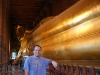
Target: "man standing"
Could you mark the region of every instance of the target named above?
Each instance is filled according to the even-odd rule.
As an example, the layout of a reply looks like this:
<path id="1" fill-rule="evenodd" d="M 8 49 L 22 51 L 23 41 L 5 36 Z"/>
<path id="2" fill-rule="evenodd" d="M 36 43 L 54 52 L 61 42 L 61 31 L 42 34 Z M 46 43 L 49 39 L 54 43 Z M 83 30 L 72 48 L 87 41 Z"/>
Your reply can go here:
<path id="1" fill-rule="evenodd" d="M 52 59 L 46 59 L 48 58 L 41 57 L 41 53 L 42 51 L 41 46 L 37 45 L 35 45 L 33 49 L 35 49 L 33 51 L 34 55 L 33 56 L 27 57 L 27 59 L 25 61 L 24 65 L 25 75 L 46 75 L 46 67 L 49 66 L 50 63 L 52 63 L 52 64 L 56 69 L 57 67 L 57 63 L 56 62 L 51 60 Z"/>

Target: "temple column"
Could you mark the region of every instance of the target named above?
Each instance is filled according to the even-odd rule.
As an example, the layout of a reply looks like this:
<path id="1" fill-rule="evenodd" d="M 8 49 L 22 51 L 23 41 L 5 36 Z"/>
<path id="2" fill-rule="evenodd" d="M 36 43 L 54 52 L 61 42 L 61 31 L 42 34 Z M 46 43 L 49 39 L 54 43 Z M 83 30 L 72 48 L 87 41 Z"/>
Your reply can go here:
<path id="1" fill-rule="evenodd" d="M 0 0 L 0 70 L 1 72 L 2 60 L 2 0 Z"/>
<path id="2" fill-rule="evenodd" d="M 8 0 L 0 0 L 0 70 L 2 70 L 2 65 L 7 64 L 9 59 L 9 51 L 10 53 L 9 44 L 10 43 L 9 40 L 10 42 L 9 37 L 9 26 L 8 28 L 9 24 L 9 8 L 10 4 L 9 6 L 10 1 Z"/>

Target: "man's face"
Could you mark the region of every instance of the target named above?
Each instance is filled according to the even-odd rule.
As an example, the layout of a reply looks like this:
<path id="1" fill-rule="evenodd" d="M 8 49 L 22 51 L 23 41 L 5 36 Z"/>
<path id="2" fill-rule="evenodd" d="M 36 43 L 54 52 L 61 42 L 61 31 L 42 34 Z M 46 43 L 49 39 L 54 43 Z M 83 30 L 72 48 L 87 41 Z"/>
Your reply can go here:
<path id="1" fill-rule="evenodd" d="M 37 57 L 41 55 L 41 48 L 37 46 L 36 45 L 33 51 L 34 55 Z"/>

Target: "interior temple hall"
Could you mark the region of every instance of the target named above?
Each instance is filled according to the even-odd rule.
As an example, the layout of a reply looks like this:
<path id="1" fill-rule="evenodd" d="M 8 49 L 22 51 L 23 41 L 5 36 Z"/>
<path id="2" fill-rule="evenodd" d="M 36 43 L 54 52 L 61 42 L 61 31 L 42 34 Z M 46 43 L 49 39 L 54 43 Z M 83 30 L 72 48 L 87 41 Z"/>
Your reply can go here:
<path id="1" fill-rule="evenodd" d="M 42 73 L 42 71 L 40 72 L 39 67 L 44 68 L 42 69 L 46 71 L 44 75 L 100 75 L 100 0 L 0 0 L 0 75 L 40 75 L 38 72 Z M 36 74 L 34 70 L 32 71 L 34 72 L 30 73 L 30 68 L 28 69 L 25 68 L 26 64 L 25 63 L 29 61 L 27 60 L 33 56 L 35 60 L 35 56 L 40 59 L 37 61 L 40 65 L 36 64 L 39 66 L 35 67 L 36 69 Z M 45 68 L 40 66 L 45 64 L 42 62 L 41 64 L 40 58 L 43 58 L 42 57 L 47 60 L 47 59 L 50 60 L 48 66 L 44 69 Z M 34 64 L 31 64 L 37 62 L 32 60 L 27 64 L 29 65 L 30 63 L 31 67 L 34 67 Z M 38 52 L 35 52 L 35 45 L 40 46 Z M 57 68 L 54 66 L 56 64 Z M 54 64 L 52 63 L 54 60 Z M 34 54 L 37 53 L 37 55 Z M 26 73 L 27 70 L 27 74 Z"/>

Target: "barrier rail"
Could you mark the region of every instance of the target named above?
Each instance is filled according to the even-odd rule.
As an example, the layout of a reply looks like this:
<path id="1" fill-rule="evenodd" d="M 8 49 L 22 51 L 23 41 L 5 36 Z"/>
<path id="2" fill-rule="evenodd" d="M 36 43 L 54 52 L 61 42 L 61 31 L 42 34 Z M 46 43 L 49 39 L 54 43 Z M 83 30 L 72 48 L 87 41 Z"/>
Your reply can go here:
<path id="1" fill-rule="evenodd" d="M 50 64 L 50 65 L 47 69 L 48 74 L 46 75 L 100 75 L 100 68 L 98 67 L 91 67 L 93 66 L 89 67 L 91 66 L 86 66 L 74 65 L 62 64 L 58 64 L 58 68 L 56 69 L 54 68 L 52 64 Z M 7 65 L 9 66 L 3 66 L 3 68 L 1 72 L 0 70 L 0 75 L 24 75 L 23 70 L 20 69 L 19 66 L 13 66 Z"/>
<path id="2" fill-rule="evenodd" d="M 20 66 L 11 65 L 13 66 L 9 65 L 3 65 L 2 68 L 1 72 L 0 70 L 0 75 L 24 75 L 23 70 L 20 69 Z"/>
<path id="3" fill-rule="evenodd" d="M 57 69 L 55 69 L 51 64 L 48 69 L 47 67 L 47 71 L 48 71 L 50 75 L 100 75 L 100 68 L 91 67 L 87 66 L 81 66 L 75 65 L 77 66 L 73 65 L 75 66 L 72 65 L 64 64 L 59 64 Z"/>

